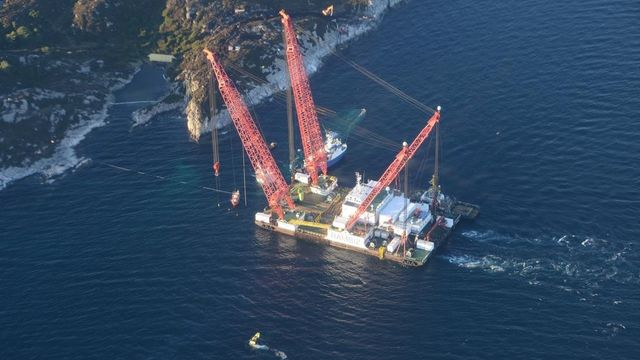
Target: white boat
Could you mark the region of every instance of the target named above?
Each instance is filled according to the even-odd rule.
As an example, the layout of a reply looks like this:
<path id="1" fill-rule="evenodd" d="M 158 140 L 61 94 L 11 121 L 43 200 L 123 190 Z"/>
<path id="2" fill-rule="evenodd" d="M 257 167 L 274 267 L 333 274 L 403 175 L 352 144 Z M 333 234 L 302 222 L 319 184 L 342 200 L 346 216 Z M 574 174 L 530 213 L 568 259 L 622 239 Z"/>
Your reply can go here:
<path id="1" fill-rule="evenodd" d="M 327 130 L 325 134 L 325 151 L 327 155 L 327 167 L 331 167 L 338 163 L 343 157 L 347 149 L 347 144 L 342 141 L 337 132 Z"/>

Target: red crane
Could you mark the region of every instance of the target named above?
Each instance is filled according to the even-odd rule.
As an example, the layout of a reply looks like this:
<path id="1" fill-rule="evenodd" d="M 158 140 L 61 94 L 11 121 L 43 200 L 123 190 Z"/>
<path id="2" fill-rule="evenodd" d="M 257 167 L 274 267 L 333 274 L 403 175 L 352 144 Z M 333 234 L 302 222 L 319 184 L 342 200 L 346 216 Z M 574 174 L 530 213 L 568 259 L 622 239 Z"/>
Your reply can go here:
<path id="1" fill-rule="evenodd" d="M 256 178 L 261 185 L 270 206 L 280 219 L 284 219 L 283 203 L 287 204 L 291 210 L 295 206 L 289 194 L 289 188 L 268 147 L 251 116 L 248 108 L 238 91 L 233 84 L 215 55 L 210 50 L 204 50 L 216 76 L 220 92 L 226 104 L 229 113 L 256 174 Z"/>
<path id="2" fill-rule="evenodd" d="M 305 167 L 312 180 L 312 184 L 317 185 L 318 181 L 318 169 L 325 175 L 327 174 L 327 157 L 315 107 L 310 88 L 309 81 L 305 69 L 302 56 L 297 39 L 292 20 L 282 9 L 280 13 L 285 35 L 286 55 L 298 120 L 305 157 Z"/>
<path id="3" fill-rule="evenodd" d="M 438 105 L 437 110 L 429 120 L 426 125 L 410 145 L 404 143 L 403 147 L 389 167 L 385 171 L 369 194 L 365 198 L 356 211 L 346 224 L 346 229 L 351 229 L 358 219 L 371 204 L 381 191 L 389 185 L 395 179 L 406 164 L 415 154 L 418 149 L 431 132 L 434 127 L 440 120 L 440 112 L 441 108 Z"/>

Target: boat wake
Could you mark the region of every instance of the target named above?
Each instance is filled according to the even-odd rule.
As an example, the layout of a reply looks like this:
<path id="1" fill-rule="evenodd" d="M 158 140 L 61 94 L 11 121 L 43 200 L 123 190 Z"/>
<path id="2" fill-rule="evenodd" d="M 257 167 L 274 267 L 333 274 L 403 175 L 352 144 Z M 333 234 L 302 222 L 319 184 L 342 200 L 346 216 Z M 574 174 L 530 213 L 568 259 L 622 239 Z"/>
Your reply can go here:
<path id="1" fill-rule="evenodd" d="M 263 344 L 258 343 L 260 339 L 262 333 L 258 332 L 249 340 L 248 344 L 251 348 L 255 350 L 269 351 L 271 352 L 277 357 L 282 360 L 287 359 L 287 355 L 282 351 L 275 349 Z"/>
<path id="2" fill-rule="evenodd" d="M 634 253 L 630 242 L 615 242 L 594 237 L 569 235 L 529 238 L 500 234 L 493 231 L 480 232 L 476 231 L 467 231 L 462 234 L 464 238 L 484 243 L 483 248 L 487 249 L 487 253 L 479 255 L 465 254 L 453 254 L 444 257 L 447 261 L 462 268 L 484 271 L 488 273 L 500 273 L 525 279 L 531 285 L 551 286 L 561 290 L 578 294 L 584 299 L 597 296 L 608 287 L 620 284 L 633 284 L 640 285 L 640 268 L 627 258 Z M 620 299 L 614 299 L 614 304 L 622 303 Z"/>
<path id="3" fill-rule="evenodd" d="M 271 352 L 276 357 L 282 360 L 288 359 L 287 355 L 284 352 L 274 348 L 271 348 L 266 345 L 257 344 L 253 345 L 250 345 L 252 349 L 256 350 L 267 351 Z"/>

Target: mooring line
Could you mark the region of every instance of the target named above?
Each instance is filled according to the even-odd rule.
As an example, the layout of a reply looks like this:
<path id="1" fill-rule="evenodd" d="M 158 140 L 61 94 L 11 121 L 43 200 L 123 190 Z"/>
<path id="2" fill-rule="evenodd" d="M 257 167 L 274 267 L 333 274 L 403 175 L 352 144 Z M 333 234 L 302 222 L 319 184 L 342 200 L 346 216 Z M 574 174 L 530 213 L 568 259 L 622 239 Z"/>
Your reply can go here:
<path id="1" fill-rule="evenodd" d="M 122 105 L 139 104 L 143 104 L 156 103 L 159 101 L 155 100 L 142 100 L 138 101 L 134 101 L 118 102 L 114 102 L 110 104 L 112 105 Z"/>
<path id="2" fill-rule="evenodd" d="M 141 171 L 131 169 L 105 162 L 99 161 L 95 161 L 95 162 L 114 169 L 127 172 L 136 173 L 140 175 L 157 178 L 157 179 L 183 184 L 181 185 L 191 186 L 205 190 L 221 193 L 232 195 L 232 192 L 211 188 L 212 187 L 194 185 L 184 181 L 176 180 L 166 177 L 152 174 Z"/>

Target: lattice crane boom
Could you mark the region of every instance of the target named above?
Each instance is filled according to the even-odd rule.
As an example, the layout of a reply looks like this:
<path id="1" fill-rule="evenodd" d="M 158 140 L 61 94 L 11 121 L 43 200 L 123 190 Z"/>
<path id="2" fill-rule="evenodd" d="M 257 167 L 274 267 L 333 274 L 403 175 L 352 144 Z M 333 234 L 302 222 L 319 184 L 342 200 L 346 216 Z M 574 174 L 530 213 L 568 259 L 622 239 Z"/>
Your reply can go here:
<path id="1" fill-rule="evenodd" d="M 220 92 L 226 104 L 229 113 L 256 174 L 256 179 L 260 182 L 271 209 L 277 214 L 280 219 L 284 219 L 283 202 L 291 209 L 295 207 L 290 195 L 289 188 L 272 155 L 264 139 L 258 129 L 241 95 L 233 84 L 215 55 L 210 51 L 206 49 L 204 51 L 211 65 L 217 80 Z"/>
<path id="2" fill-rule="evenodd" d="M 365 198 L 356 211 L 346 224 L 346 229 L 351 229 L 361 215 L 366 211 L 373 201 L 380 193 L 384 189 L 396 179 L 398 175 L 407 163 L 415 154 L 418 149 L 429 135 L 440 119 L 440 107 L 438 106 L 437 110 L 428 121 L 426 126 L 421 131 L 410 145 L 405 144 L 394 160 L 385 171 L 371 191 Z"/>
<path id="3" fill-rule="evenodd" d="M 305 166 L 308 173 L 311 177 L 313 185 L 317 185 L 319 169 L 325 176 L 327 173 L 327 155 L 325 149 L 317 114 L 308 79 L 304 65 L 303 58 L 297 39 L 292 20 L 282 9 L 280 13 L 285 35 L 286 51 L 286 56 L 300 130 L 305 158 Z"/>

